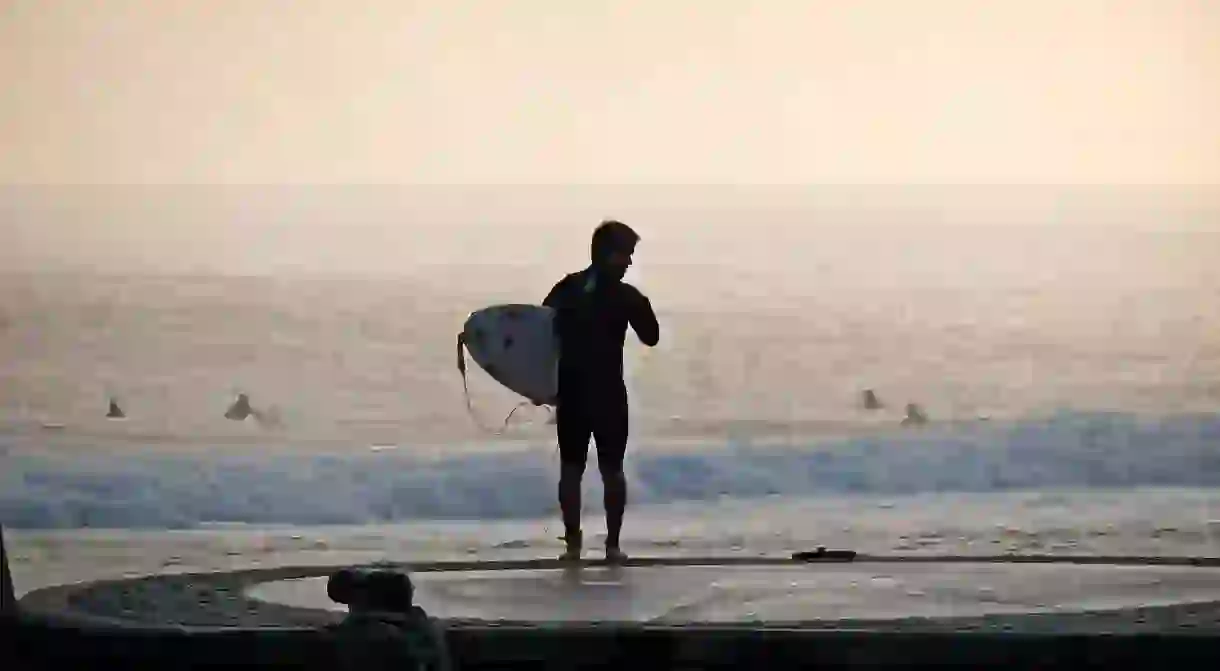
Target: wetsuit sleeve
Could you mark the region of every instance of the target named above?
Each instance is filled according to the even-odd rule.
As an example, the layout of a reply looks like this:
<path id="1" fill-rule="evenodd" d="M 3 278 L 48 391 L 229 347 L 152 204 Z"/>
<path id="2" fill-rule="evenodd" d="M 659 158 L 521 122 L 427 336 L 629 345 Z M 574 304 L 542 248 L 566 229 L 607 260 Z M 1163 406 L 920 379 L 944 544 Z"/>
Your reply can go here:
<path id="1" fill-rule="evenodd" d="M 627 309 L 628 321 L 642 343 L 649 347 L 655 347 L 659 341 L 659 326 L 658 321 L 649 299 L 638 290 L 633 287 L 629 287 L 627 293 L 628 302 Z"/>
<path id="2" fill-rule="evenodd" d="M 542 305 L 553 309 L 558 308 L 564 293 L 564 288 L 567 283 L 565 279 L 555 284 L 543 301 Z"/>

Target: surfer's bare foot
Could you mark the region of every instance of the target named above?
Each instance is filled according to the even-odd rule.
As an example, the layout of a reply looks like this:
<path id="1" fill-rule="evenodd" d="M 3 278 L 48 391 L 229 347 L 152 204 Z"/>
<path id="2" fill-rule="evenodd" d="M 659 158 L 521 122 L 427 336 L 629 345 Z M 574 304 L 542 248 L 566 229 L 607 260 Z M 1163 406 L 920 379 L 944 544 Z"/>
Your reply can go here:
<path id="1" fill-rule="evenodd" d="M 606 549 L 606 562 L 612 564 L 623 564 L 628 558 L 626 554 L 621 549 L 617 547 L 608 546 Z"/>

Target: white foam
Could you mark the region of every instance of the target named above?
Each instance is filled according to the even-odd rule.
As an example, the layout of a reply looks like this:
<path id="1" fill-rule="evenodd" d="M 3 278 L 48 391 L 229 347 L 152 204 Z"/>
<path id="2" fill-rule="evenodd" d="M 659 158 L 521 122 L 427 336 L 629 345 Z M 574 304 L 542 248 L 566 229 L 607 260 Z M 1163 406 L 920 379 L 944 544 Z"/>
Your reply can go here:
<path id="1" fill-rule="evenodd" d="M 422 519 L 523 519 L 552 514 L 557 463 L 554 451 L 467 454 L 439 460 L 414 453 L 412 448 L 328 454 L 307 454 L 272 448 L 252 452 L 181 453 L 133 449 L 62 453 L 0 445 L 0 521 L 7 526 L 33 528 L 122 527 L 189 527 L 204 523 L 295 524 L 349 524 Z M 1063 415 L 1040 421 L 926 428 L 910 432 L 805 445 L 750 446 L 739 444 L 708 445 L 704 450 L 670 450 L 648 445 L 633 446 L 628 463 L 633 503 L 708 502 L 725 498 L 804 497 L 812 495 L 874 494 L 882 497 L 929 492 L 979 492 L 1065 488 L 1117 488 L 1143 486 L 1220 487 L 1220 419 L 1210 415 L 1145 421 L 1125 415 Z M 601 499 L 592 455 L 587 486 L 591 508 Z"/>

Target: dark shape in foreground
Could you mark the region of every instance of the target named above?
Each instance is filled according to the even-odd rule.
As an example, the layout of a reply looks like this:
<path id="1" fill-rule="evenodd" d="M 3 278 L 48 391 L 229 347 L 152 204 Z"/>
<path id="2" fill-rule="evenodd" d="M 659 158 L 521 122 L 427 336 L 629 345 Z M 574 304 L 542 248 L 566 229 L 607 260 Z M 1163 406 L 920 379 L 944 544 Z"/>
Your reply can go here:
<path id="1" fill-rule="evenodd" d="M 424 669 L 442 671 L 450 667 L 444 635 L 422 608 L 413 604 L 414 586 L 405 572 L 384 569 L 342 569 L 331 575 L 327 584 L 328 598 L 349 607 L 349 612 L 342 622 L 326 628 L 334 637 L 341 668 L 365 671 L 376 669 Z"/>

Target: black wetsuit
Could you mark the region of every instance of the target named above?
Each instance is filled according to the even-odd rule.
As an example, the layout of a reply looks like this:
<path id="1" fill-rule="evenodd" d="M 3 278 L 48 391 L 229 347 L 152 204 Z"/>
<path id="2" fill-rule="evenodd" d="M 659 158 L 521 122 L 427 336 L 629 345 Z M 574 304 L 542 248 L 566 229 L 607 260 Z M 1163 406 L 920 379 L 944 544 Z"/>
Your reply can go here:
<path id="1" fill-rule="evenodd" d="M 659 325 L 649 300 L 636 288 L 620 281 L 603 280 L 590 286 L 591 270 L 568 274 L 555 285 L 543 303 L 556 310 L 555 328 L 560 341 L 557 410 L 557 433 L 562 463 L 583 468 L 586 463 L 590 436 L 596 441 L 599 471 L 608 474 L 621 473 L 628 435 L 628 400 L 623 375 L 623 351 L 627 327 L 631 326 L 644 345 L 655 346 L 659 337 Z"/>

